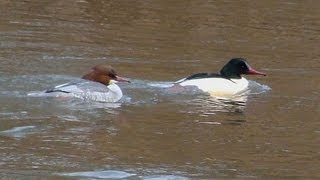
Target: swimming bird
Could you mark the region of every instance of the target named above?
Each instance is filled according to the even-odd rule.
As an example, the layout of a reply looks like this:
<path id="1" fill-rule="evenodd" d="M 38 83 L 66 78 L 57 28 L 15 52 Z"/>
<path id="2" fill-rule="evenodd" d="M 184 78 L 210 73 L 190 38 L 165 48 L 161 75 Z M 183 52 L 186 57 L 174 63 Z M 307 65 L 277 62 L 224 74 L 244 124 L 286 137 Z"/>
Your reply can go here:
<path id="1" fill-rule="evenodd" d="M 115 82 L 130 82 L 130 81 L 117 75 L 116 71 L 112 67 L 108 65 L 95 65 L 91 70 L 91 71 L 86 74 L 80 79 L 75 81 L 60 85 L 54 87 L 45 91 L 49 96 L 62 97 L 76 97 L 82 99 L 95 101 L 106 102 L 116 102 L 120 100 L 123 96 L 122 92 L 120 88 Z"/>
<path id="2" fill-rule="evenodd" d="M 175 86 L 190 87 L 195 87 L 214 96 L 234 95 L 244 91 L 248 88 L 249 81 L 241 75 L 261 75 L 266 76 L 266 74 L 258 71 L 252 68 L 248 63 L 246 59 L 242 58 L 233 58 L 225 65 L 223 67 L 220 71 L 220 73 L 198 73 L 182 79 L 176 82 L 175 81 Z"/>

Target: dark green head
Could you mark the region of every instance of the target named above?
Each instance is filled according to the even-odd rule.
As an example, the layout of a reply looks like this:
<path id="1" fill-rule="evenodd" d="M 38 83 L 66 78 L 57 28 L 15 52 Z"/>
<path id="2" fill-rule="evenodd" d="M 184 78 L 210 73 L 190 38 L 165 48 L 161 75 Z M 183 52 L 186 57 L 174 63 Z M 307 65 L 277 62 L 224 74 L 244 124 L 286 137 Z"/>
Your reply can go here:
<path id="1" fill-rule="evenodd" d="M 233 58 L 221 69 L 220 74 L 225 77 L 231 79 L 240 79 L 242 74 L 249 75 L 249 74 L 254 75 L 262 75 L 266 76 L 266 74 L 255 70 L 252 68 L 251 67 L 244 58 Z"/>

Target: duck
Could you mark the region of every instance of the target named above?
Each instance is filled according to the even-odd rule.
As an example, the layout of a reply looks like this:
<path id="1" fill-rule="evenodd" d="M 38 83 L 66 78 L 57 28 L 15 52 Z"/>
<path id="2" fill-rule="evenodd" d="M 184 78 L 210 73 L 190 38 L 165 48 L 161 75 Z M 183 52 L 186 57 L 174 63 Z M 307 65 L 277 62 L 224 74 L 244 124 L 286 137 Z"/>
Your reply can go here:
<path id="1" fill-rule="evenodd" d="M 241 75 L 259 75 L 266 76 L 266 74 L 262 72 L 256 70 L 251 67 L 248 63 L 246 59 L 242 58 L 232 58 L 228 63 L 223 66 L 219 73 L 199 73 L 191 75 L 185 78 L 179 80 L 175 82 L 175 86 L 186 87 L 194 87 L 213 96 L 226 96 L 239 94 L 244 91 L 248 89 L 249 81 Z"/>
<path id="2" fill-rule="evenodd" d="M 104 102 L 118 102 L 122 98 L 123 94 L 121 88 L 115 83 L 120 82 L 131 82 L 123 77 L 117 75 L 117 73 L 113 67 L 109 65 L 97 65 L 92 67 L 90 71 L 84 75 L 83 75 L 81 79 L 77 80 L 67 83 L 59 85 L 49 89 L 44 92 L 47 96 L 62 97 L 74 97 L 86 100 Z"/>

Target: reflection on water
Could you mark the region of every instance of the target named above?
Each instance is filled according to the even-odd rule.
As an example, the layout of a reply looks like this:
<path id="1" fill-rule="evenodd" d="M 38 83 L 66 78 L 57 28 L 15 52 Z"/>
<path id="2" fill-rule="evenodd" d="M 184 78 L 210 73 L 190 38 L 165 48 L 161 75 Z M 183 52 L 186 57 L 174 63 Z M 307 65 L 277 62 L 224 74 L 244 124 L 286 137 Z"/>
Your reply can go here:
<path id="1" fill-rule="evenodd" d="M 236 112 L 240 113 L 244 110 L 247 101 L 250 95 L 254 95 L 268 92 L 272 89 L 266 85 L 260 84 L 254 81 L 249 81 L 249 85 L 248 89 L 240 93 L 234 95 L 218 96 L 210 95 L 203 92 L 197 89 L 192 88 L 188 89 L 184 88 L 181 90 L 171 89 L 172 85 L 172 82 L 140 82 L 138 87 L 148 89 L 151 85 L 151 90 L 156 94 L 160 94 L 174 102 L 181 103 L 187 103 L 192 107 L 190 108 L 180 110 L 180 112 L 197 114 L 203 116 L 209 116 L 214 114 L 217 112 Z"/>
<path id="2" fill-rule="evenodd" d="M 145 180 L 187 180 L 190 178 L 180 176 L 170 175 L 154 175 L 152 176 L 148 176 L 141 179 Z"/>
<path id="3" fill-rule="evenodd" d="M 99 117 L 101 113 L 106 113 L 109 115 L 117 115 L 122 106 L 142 106 L 162 103 L 167 102 L 187 105 L 186 107 L 178 110 L 180 113 L 196 114 L 205 118 L 220 112 L 231 113 L 240 113 L 244 111 L 248 99 L 252 95 L 264 93 L 270 90 L 268 86 L 260 84 L 254 81 L 250 81 L 248 90 L 237 95 L 221 97 L 214 97 L 197 90 L 192 89 L 189 91 L 171 91 L 172 82 L 154 81 L 148 81 L 136 79 L 132 79 L 130 84 L 119 84 L 125 95 L 119 103 L 104 103 L 88 101 L 84 101 L 76 98 L 64 98 L 29 96 L 27 95 L 39 91 L 32 91 L 39 87 L 50 87 L 55 84 L 77 79 L 76 77 L 52 75 L 30 76 L 23 75 L 9 78 L 4 77 L 0 79 L 3 83 L 6 82 L 7 86 L 1 88 L 6 89 L 15 89 L 15 91 L 9 91 L 5 90 L 1 92 L 2 100 L 7 99 L 14 98 L 21 102 L 19 105 L 13 104 L 9 104 L 3 105 L 1 113 L 2 118 L 18 119 L 25 118 L 47 118 L 53 116 L 66 121 L 79 121 L 83 115 L 93 117 Z M 15 111 L 6 111 L 6 109 L 11 109 L 14 105 Z M 14 84 L 19 84 L 18 88 Z M 24 104 L 28 104 L 27 108 Z"/>
<path id="4" fill-rule="evenodd" d="M 111 0 L 107 1 L 87 0 L 71 1 L 59 0 L 53 1 L 44 0 L 40 1 L 0 1 L 0 132 L 0 176 L 4 179 L 17 179 L 72 178 L 90 179 L 110 175 L 116 171 L 117 175 L 136 174 L 127 179 L 182 179 L 186 178 L 197 179 L 319 179 L 319 142 L 319 57 L 319 1 L 290 1 L 286 0 L 272 1 L 179 1 Z M 121 75 L 132 78 L 132 84 L 121 84 L 124 96 L 119 104 L 92 103 L 74 99 L 68 100 L 27 97 L 28 92 L 43 90 L 78 79 L 89 68 L 97 64 L 111 64 Z M 169 90 L 171 82 L 193 72 L 217 72 L 231 57 L 245 57 L 259 69 L 266 72 L 268 76 L 264 78 L 250 76 L 250 91 L 237 97 L 217 98 L 195 91 L 176 93 Z M 78 172 L 84 176 L 77 176 L 58 175 Z"/>
<path id="5" fill-rule="evenodd" d="M 33 131 L 31 130 L 37 127 L 35 126 L 24 126 L 20 127 L 14 127 L 14 128 L 3 131 L 0 131 L 0 135 L 3 135 L 12 137 L 17 138 L 21 138 L 25 136 L 25 135 L 29 133 L 27 132 Z"/>
<path id="6" fill-rule="evenodd" d="M 56 174 L 62 176 L 67 176 L 83 178 L 83 177 L 90 178 L 109 179 L 132 179 L 151 180 L 188 180 L 189 178 L 181 176 L 175 175 L 138 175 L 134 173 L 130 173 L 122 171 L 114 170 L 105 170 L 101 171 L 96 171 L 78 172 L 66 173 L 62 173 Z"/>
<path id="7" fill-rule="evenodd" d="M 75 98 L 60 98 L 37 96 L 41 91 L 36 91 L 39 87 L 44 89 L 48 87 L 52 87 L 53 84 L 64 83 L 64 82 L 77 80 L 79 78 L 67 76 L 51 75 L 32 76 L 22 75 L 24 76 L 7 77 L 3 77 L 0 79 L 1 83 L 6 84 L 6 86 L 1 86 L 2 90 L 0 95 L 4 98 L 14 97 L 16 98 L 20 97 L 31 101 L 35 100 L 35 101 L 54 102 L 64 108 L 74 109 L 78 107 L 78 110 L 102 108 L 100 109 L 117 108 L 124 104 L 131 104 L 146 103 L 148 104 L 162 101 L 161 97 L 173 101 L 177 101 L 186 100 L 190 103 L 196 105 L 203 105 L 203 107 L 210 106 L 215 106 L 218 108 L 211 108 L 219 111 L 226 107 L 234 105 L 244 105 L 248 97 L 252 94 L 260 94 L 268 91 L 272 89 L 265 85 L 262 85 L 254 81 L 250 81 L 248 90 L 237 95 L 220 97 L 211 97 L 198 90 L 182 91 L 177 92 L 170 89 L 172 82 L 151 81 L 147 81 L 135 79 L 132 79 L 130 84 L 119 84 L 125 93 L 125 94 L 120 103 L 103 103 L 78 100 Z M 10 89 L 14 89 L 16 91 L 11 91 Z M 33 96 L 32 94 L 37 94 Z"/>
<path id="8" fill-rule="evenodd" d="M 209 97 L 200 96 L 200 97 L 190 100 L 189 103 L 195 107 L 190 111 L 186 112 L 187 113 L 194 113 L 198 114 L 202 116 L 209 116 L 214 114 L 217 112 L 234 112 L 241 113 L 245 107 L 248 96 L 238 96 L 230 99 L 230 98 L 213 97 L 209 96 Z"/>
<path id="9" fill-rule="evenodd" d="M 59 175 L 68 176 L 85 177 L 93 178 L 110 179 L 119 179 L 128 178 L 132 176 L 135 176 L 136 174 L 129 173 L 121 171 L 109 170 L 107 171 L 96 171 L 82 172 L 66 173 L 62 173 Z"/>

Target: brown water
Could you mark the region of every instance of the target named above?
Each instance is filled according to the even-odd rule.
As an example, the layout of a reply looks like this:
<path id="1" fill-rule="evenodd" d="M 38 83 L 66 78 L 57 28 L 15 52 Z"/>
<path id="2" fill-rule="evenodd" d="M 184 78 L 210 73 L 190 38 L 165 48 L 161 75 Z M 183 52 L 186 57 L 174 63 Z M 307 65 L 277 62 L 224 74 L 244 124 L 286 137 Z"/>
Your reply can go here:
<path id="1" fill-rule="evenodd" d="M 281 179 L 285 178 L 320 179 L 320 104 L 320 54 L 318 49 L 320 40 L 319 1 L 214 1 L 200 1 L 180 0 L 168 1 L 154 0 L 126 1 L 68 0 L 16 1 L 0 0 L 0 144 L 0 177 L 5 178 L 29 178 L 70 177 L 149 179 L 177 179 L 248 178 Z M 245 105 L 232 102 L 221 102 L 202 94 L 172 94 L 165 92 L 163 88 L 167 83 L 197 72 L 217 71 L 232 57 L 245 57 L 253 67 L 267 73 L 268 77 L 247 77 L 255 90 L 247 98 Z M 77 101 L 64 101 L 52 99 L 26 97 L 27 92 L 42 90 L 77 78 L 94 65 L 102 63 L 112 64 L 121 75 L 131 78 L 132 84 L 121 84 L 125 96 L 121 103 L 115 105 Z"/>

